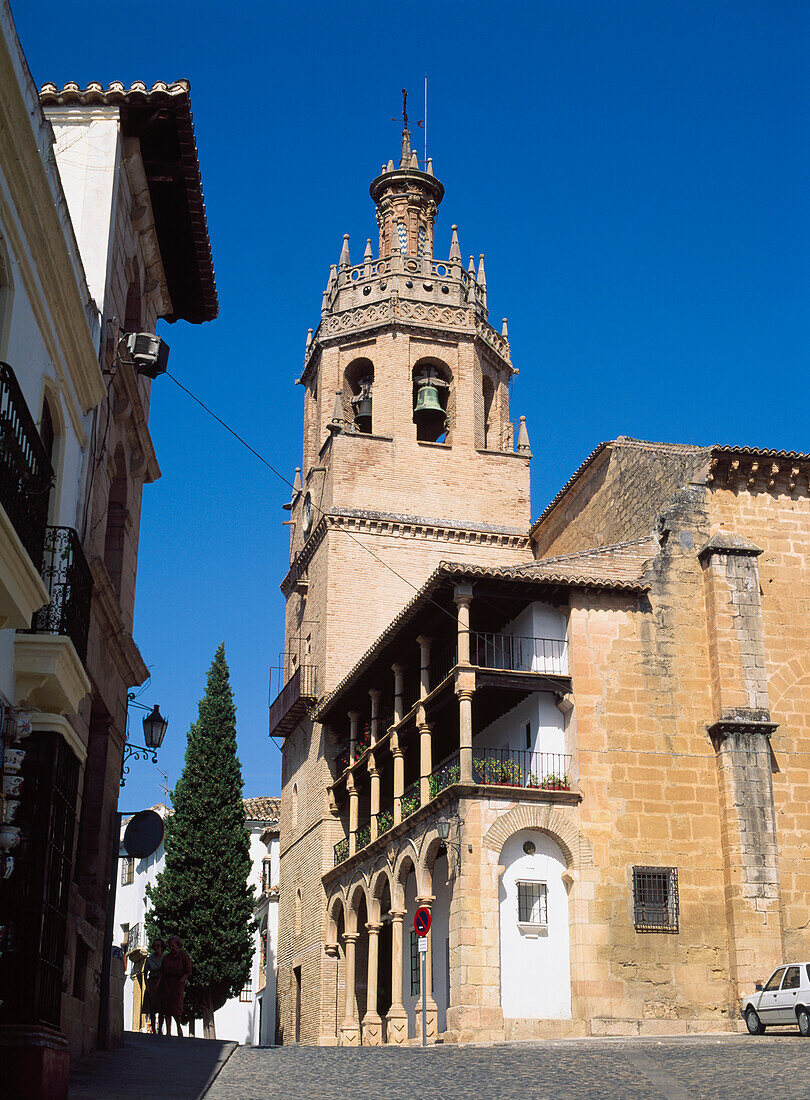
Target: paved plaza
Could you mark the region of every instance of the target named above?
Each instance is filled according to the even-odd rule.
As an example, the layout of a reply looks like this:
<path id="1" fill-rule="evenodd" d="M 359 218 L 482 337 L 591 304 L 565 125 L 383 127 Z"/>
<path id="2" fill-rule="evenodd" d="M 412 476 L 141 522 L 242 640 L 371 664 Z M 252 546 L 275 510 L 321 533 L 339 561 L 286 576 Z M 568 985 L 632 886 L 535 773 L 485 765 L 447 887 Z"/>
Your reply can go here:
<path id="1" fill-rule="evenodd" d="M 235 1051 L 205 1095 L 206 1100 L 329 1100 L 346 1097 L 356 1100 L 525 1100 L 532 1098 L 626 1098 L 680 1100 L 695 1098 L 810 1098 L 810 1043 L 791 1033 L 754 1038 L 746 1035 L 655 1039 L 594 1039 L 466 1047 L 331 1049 L 305 1047 L 261 1048 L 240 1047 Z"/>

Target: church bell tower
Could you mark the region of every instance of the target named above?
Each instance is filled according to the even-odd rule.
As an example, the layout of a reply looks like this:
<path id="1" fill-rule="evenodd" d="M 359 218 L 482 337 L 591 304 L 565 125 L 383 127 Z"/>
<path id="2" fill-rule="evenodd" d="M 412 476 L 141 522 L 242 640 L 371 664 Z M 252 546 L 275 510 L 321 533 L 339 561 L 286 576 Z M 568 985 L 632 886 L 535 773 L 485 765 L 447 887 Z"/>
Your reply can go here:
<path id="1" fill-rule="evenodd" d="M 489 324 L 484 256 L 463 264 L 457 226 L 451 226 L 448 259 L 435 258 L 435 222 L 445 189 L 433 172 L 432 159 L 420 164 L 405 118 L 399 163 L 389 160 L 369 186 L 378 224 L 378 254 L 367 239 L 361 263 L 353 264 L 346 234 L 337 264 L 332 266 L 323 295 L 320 324 L 309 332 L 300 384 L 304 391 L 303 462 L 291 504 L 291 567 L 281 587 L 288 599 L 287 650 L 295 656 L 303 649 L 317 662 L 324 689 L 338 682 L 442 559 L 509 565 L 529 558 L 529 443 L 524 422 L 510 420 L 509 395 L 513 369 L 505 319 L 500 332 Z"/>
<path id="2" fill-rule="evenodd" d="M 304 396 L 303 458 L 288 507 L 291 535 L 289 568 L 281 586 L 287 601 L 282 686 L 270 709 L 270 733 L 283 740 L 278 978 L 282 1038 L 312 1043 L 334 1041 L 334 961 L 324 949 L 326 917 L 322 876 L 332 865 L 339 826 L 329 811 L 327 792 L 338 768 L 339 740 L 318 720 L 317 703 L 333 690 L 444 559 L 497 567 L 530 561 L 529 443 L 522 417 L 518 426 L 510 417 L 509 392 L 513 369 L 505 320 L 499 332 L 488 321 L 485 263 L 463 265 L 456 225 L 451 227 L 447 259 L 435 258 L 435 221 L 445 192 L 429 161 L 420 165 L 405 119 L 399 165 L 389 161 L 369 186 L 379 229 L 377 256 L 368 239 L 360 263 L 352 264 L 348 234 L 327 280 L 318 327 L 308 335 L 300 383 Z"/>

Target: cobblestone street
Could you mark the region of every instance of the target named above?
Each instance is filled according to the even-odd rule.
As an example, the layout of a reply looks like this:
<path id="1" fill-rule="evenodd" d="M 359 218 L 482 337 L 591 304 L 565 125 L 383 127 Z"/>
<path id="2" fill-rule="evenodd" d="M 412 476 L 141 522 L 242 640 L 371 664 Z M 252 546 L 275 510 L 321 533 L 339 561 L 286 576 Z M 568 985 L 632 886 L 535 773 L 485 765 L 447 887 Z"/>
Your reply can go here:
<path id="1" fill-rule="evenodd" d="M 483 1100 L 527 1100 L 531 1098 L 663 1098 L 675 1100 L 690 1098 L 810 1098 L 810 1045 L 796 1033 L 759 1037 L 737 1036 L 648 1039 L 573 1040 L 526 1044 L 463 1047 L 334 1049 L 295 1047 L 268 1049 L 240 1047 L 234 1053 L 206 1095 L 206 1100 L 325 1100 L 347 1097 L 357 1100 L 451 1100 L 479 1097 Z"/>

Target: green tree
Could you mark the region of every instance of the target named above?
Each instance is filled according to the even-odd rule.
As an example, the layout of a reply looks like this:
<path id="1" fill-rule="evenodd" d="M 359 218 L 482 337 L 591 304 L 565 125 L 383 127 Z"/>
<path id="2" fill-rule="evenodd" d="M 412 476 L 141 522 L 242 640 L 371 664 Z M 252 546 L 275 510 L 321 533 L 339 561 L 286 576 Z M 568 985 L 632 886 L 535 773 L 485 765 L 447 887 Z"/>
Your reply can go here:
<path id="1" fill-rule="evenodd" d="M 192 970 L 185 992 L 184 1019 L 203 1018 L 205 1038 L 215 1038 L 214 1014 L 229 998 L 238 994 L 248 980 L 252 963 L 252 937 L 256 927 L 253 917 L 253 886 L 246 885 L 250 867 L 249 844 L 242 800 L 242 777 L 236 742 L 235 709 L 223 644 L 219 645 L 209 671 L 204 699 L 200 701 L 198 719 L 189 729 L 184 769 L 172 795 L 174 812 L 166 821 L 164 869 L 146 892 L 152 907 L 147 918 L 150 937 L 180 935 L 191 958 Z"/>

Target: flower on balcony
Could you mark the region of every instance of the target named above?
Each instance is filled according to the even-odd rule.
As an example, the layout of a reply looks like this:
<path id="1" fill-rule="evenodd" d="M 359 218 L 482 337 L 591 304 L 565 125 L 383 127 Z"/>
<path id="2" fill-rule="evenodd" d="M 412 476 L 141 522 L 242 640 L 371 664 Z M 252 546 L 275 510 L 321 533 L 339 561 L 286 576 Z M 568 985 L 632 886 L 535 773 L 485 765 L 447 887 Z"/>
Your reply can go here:
<path id="1" fill-rule="evenodd" d="M 429 777 L 429 791 L 431 799 L 437 797 L 443 790 L 452 785 L 459 782 L 460 776 L 460 770 L 459 765 L 448 765 L 439 769 Z"/>
<path id="2" fill-rule="evenodd" d="M 409 816 L 417 811 L 420 806 L 420 799 L 419 794 L 415 794 L 404 795 L 401 800 L 401 810 L 402 818 Z"/>

